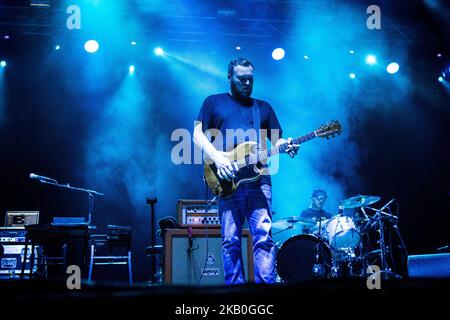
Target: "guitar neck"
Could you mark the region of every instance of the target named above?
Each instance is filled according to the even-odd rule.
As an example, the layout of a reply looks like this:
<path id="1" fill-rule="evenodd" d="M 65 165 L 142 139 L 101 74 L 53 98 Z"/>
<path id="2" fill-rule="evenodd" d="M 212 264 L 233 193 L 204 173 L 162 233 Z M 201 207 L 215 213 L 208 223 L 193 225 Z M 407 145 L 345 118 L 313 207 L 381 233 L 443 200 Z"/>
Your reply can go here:
<path id="1" fill-rule="evenodd" d="M 249 159 L 251 164 L 252 163 L 257 163 L 258 161 L 262 161 L 266 160 L 272 156 L 277 154 L 286 152 L 286 151 L 288 147 L 288 143 L 284 143 L 276 147 L 272 147 L 272 148 L 261 151 L 258 152 L 255 158 L 251 157 L 254 159 Z M 314 131 L 310 133 L 292 140 L 293 145 L 294 144 L 301 144 L 313 139 L 317 137 L 317 135 L 315 131 Z"/>

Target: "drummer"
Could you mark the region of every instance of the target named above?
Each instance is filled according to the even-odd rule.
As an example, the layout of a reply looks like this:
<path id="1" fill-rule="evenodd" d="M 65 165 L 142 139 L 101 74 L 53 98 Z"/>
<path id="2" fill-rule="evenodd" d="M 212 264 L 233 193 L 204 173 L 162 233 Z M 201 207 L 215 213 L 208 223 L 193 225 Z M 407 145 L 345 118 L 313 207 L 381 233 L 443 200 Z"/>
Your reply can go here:
<path id="1" fill-rule="evenodd" d="M 330 219 L 333 215 L 323 209 L 327 198 L 327 193 L 321 189 L 317 189 L 313 191 L 311 198 L 311 203 L 310 207 L 302 211 L 299 218 L 311 219 L 315 220 L 324 219 Z M 304 228 L 302 233 L 310 233 L 311 230 Z"/>

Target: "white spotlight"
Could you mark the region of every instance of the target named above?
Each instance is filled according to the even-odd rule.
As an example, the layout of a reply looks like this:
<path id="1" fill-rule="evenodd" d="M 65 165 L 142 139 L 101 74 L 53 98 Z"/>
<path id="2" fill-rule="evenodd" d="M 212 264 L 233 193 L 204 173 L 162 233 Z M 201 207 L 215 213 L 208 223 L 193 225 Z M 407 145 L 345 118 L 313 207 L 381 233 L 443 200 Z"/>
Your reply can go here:
<path id="1" fill-rule="evenodd" d="M 438 79 L 439 82 L 443 82 L 444 80 L 445 79 L 441 76 L 439 76 Z"/>
<path id="2" fill-rule="evenodd" d="M 4 68 L 4 66 L 5 68 L 7 64 L 6 61 L 2 60 L 0 63 L 0 67 Z"/>
<path id="3" fill-rule="evenodd" d="M 393 74 L 397 72 L 398 72 L 399 68 L 399 64 L 395 62 L 393 62 L 389 64 L 386 69 L 389 74 Z"/>
<path id="4" fill-rule="evenodd" d="M 164 54 L 164 50 L 160 47 L 156 47 L 154 50 L 154 54 L 158 56 L 163 56 Z"/>
<path id="5" fill-rule="evenodd" d="M 367 56 L 366 57 L 366 63 L 370 65 L 372 65 L 376 64 L 377 60 L 375 56 L 373 55 L 369 55 Z"/>
<path id="6" fill-rule="evenodd" d="M 304 54 L 304 59 L 307 60 L 309 59 L 309 56 L 305 55 Z"/>
<path id="7" fill-rule="evenodd" d="M 99 43 L 95 40 L 89 40 L 85 42 L 84 49 L 89 53 L 95 53 L 99 48 Z"/>
<path id="8" fill-rule="evenodd" d="M 349 73 L 349 78 L 351 79 L 355 79 L 356 78 L 356 74 L 354 73 Z"/>
<path id="9" fill-rule="evenodd" d="M 61 48 L 61 46 L 60 45 L 56 45 L 55 48 L 55 50 L 60 50 Z"/>
<path id="10" fill-rule="evenodd" d="M 135 69 L 134 65 L 130 65 L 129 68 L 129 73 L 132 74 L 134 73 Z"/>
<path id="11" fill-rule="evenodd" d="M 272 58 L 275 60 L 280 60 L 284 58 L 285 54 L 285 50 L 282 48 L 277 48 L 273 50 L 272 54 Z"/>

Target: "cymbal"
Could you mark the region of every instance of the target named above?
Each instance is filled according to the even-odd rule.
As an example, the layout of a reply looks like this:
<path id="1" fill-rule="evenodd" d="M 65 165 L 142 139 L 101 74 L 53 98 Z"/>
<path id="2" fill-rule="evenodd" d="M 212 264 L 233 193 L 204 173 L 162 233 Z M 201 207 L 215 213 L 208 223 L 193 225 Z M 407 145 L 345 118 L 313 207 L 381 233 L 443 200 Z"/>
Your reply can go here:
<path id="1" fill-rule="evenodd" d="M 291 229 L 308 228 L 312 227 L 317 224 L 315 223 L 317 222 L 312 219 L 310 219 L 302 218 L 298 216 L 292 216 L 284 218 L 283 218 L 273 222 L 272 227 L 276 229 Z"/>
<path id="2" fill-rule="evenodd" d="M 382 198 L 378 196 L 361 195 L 357 195 L 357 196 L 352 197 L 341 201 L 341 205 L 345 208 L 350 209 L 348 208 L 353 208 L 364 207 L 372 204 L 380 200 Z"/>

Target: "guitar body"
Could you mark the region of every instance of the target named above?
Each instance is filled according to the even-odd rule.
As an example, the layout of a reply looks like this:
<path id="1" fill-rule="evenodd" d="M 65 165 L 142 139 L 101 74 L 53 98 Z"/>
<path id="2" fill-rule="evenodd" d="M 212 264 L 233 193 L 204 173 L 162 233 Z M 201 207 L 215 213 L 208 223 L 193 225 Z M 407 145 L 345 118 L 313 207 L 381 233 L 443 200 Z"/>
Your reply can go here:
<path id="1" fill-rule="evenodd" d="M 239 164 L 240 169 L 235 173 L 235 177 L 230 181 L 220 180 L 217 175 L 217 169 L 214 163 L 210 164 L 204 164 L 204 175 L 208 186 L 213 193 L 223 198 L 231 195 L 241 183 L 251 182 L 259 179 L 264 169 L 258 168 L 258 165 L 251 165 L 245 166 L 247 156 L 251 154 L 255 154 L 257 143 L 252 141 L 240 144 L 234 149 L 223 154 L 231 161 Z"/>

